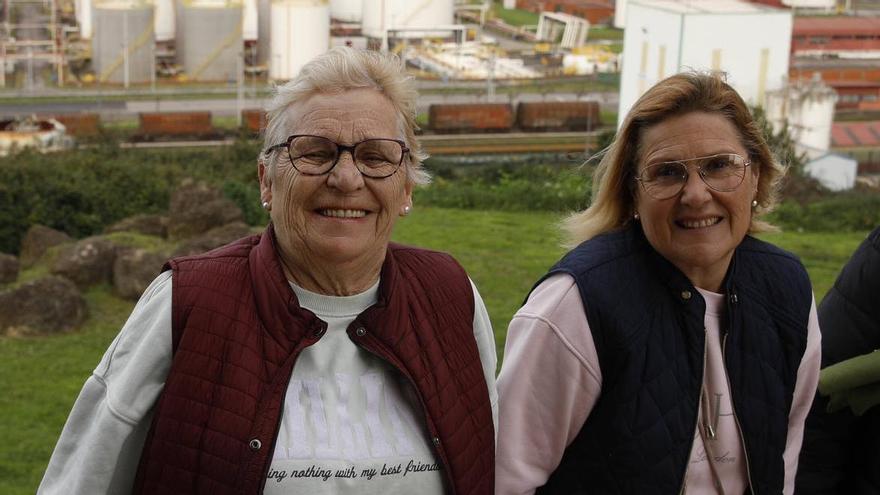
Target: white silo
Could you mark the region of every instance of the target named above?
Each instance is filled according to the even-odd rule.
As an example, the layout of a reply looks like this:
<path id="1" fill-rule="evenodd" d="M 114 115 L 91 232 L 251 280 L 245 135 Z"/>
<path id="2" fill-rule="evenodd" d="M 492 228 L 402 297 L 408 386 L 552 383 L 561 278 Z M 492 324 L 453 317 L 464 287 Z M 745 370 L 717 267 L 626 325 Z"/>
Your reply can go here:
<path id="1" fill-rule="evenodd" d="M 153 6 L 142 0 L 108 0 L 97 2 L 94 6 L 94 30 L 92 38 L 92 62 L 98 81 L 128 84 L 151 81 L 154 64 L 154 31 Z"/>
<path id="2" fill-rule="evenodd" d="M 243 39 L 249 41 L 258 40 L 258 11 L 257 0 L 244 0 L 243 7 Z"/>
<path id="3" fill-rule="evenodd" d="M 155 38 L 157 42 L 162 42 L 174 39 L 175 35 L 175 11 L 174 0 L 152 0 L 154 7 L 154 22 Z"/>
<path id="4" fill-rule="evenodd" d="M 80 29 L 80 35 L 82 39 L 91 39 L 92 35 L 92 23 L 93 9 L 92 0 L 75 0 L 74 6 L 75 12 L 75 18 Z"/>
<path id="5" fill-rule="evenodd" d="M 766 104 L 767 119 L 777 131 L 787 123 L 790 134 L 800 150 L 807 153 L 811 158 L 824 154 L 829 150 L 831 142 L 831 133 L 837 97 L 837 93 L 818 78 L 808 81 L 797 81 L 789 82 L 781 88 L 767 93 Z"/>
<path id="6" fill-rule="evenodd" d="M 183 0 L 180 16 L 177 25 L 176 53 L 186 75 L 192 80 L 213 81 L 223 81 L 236 80 L 243 68 L 242 57 L 243 43 L 242 0 Z"/>
<path id="7" fill-rule="evenodd" d="M 271 3 L 271 44 L 269 66 L 269 77 L 275 80 L 290 80 L 298 74 L 303 65 L 316 56 L 328 50 L 330 46 L 330 16 L 328 0 L 276 0 Z"/>
<path id="8" fill-rule="evenodd" d="M 806 9 L 816 9 L 829 10 L 836 9 L 837 5 L 837 0 L 782 0 L 781 3 L 787 6 L 799 9 L 803 8 Z"/>
<path id="9" fill-rule="evenodd" d="M 270 57 L 271 23 L 271 0 L 257 0 L 258 24 L 257 53 L 257 60 L 260 65 L 266 65 Z"/>
<path id="10" fill-rule="evenodd" d="M 451 26 L 454 22 L 454 0 L 427 0 L 423 1 L 401 0 L 363 0 L 363 9 L 362 33 L 369 38 L 380 39 L 384 38 L 388 30 L 401 30 L 394 33 L 395 38 L 417 38 L 443 36 L 450 33 L 441 31 L 427 31 L 438 26 Z"/>
<path id="11" fill-rule="evenodd" d="M 330 0 L 330 14 L 331 18 L 342 22 L 351 23 L 359 23 L 362 21 L 363 11 L 363 0 Z"/>

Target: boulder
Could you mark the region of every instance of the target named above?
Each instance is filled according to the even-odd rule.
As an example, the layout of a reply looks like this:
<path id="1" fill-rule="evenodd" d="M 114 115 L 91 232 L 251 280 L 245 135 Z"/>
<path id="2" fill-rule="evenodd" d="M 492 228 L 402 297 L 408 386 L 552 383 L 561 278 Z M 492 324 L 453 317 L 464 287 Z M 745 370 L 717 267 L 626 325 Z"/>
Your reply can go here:
<path id="1" fill-rule="evenodd" d="M 188 240 L 176 248 L 173 252 L 172 257 L 184 256 L 203 253 L 232 242 L 243 237 L 249 236 L 253 233 L 250 226 L 242 222 L 235 222 L 223 226 L 212 229 L 197 237 Z"/>
<path id="2" fill-rule="evenodd" d="M 60 248 L 57 256 L 50 267 L 50 273 L 65 276 L 74 282 L 80 287 L 87 287 L 92 285 L 111 281 L 113 267 L 117 246 L 109 240 L 101 236 L 93 236 Z"/>
<path id="3" fill-rule="evenodd" d="M 23 268 L 27 268 L 33 266 L 45 253 L 50 248 L 57 245 L 72 241 L 73 239 L 65 233 L 42 225 L 34 225 L 29 228 L 22 241 L 20 252 L 20 262 Z"/>
<path id="4" fill-rule="evenodd" d="M 209 186 L 203 182 L 195 182 L 191 180 L 185 180 L 178 189 L 171 194 L 169 209 L 168 230 L 168 237 L 176 240 L 189 238 L 226 224 L 243 221 L 244 217 L 242 212 L 238 206 L 223 195 L 219 189 Z"/>
<path id="5" fill-rule="evenodd" d="M 0 292 L 0 334 L 13 336 L 46 334 L 73 330 L 84 322 L 88 313 L 86 302 L 74 283 L 66 278 L 57 276 L 48 276 L 22 285 L 14 289 Z"/>
<path id="6" fill-rule="evenodd" d="M 0 284 L 4 284 L 14 282 L 18 276 L 20 265 L 19 260 L 15 256 L 3 253 L 0 253 Z"/>
<path id="7" fill-rule="evenodd" d="M 140 214 L 123 219 L 104 229 L 105 234 L 117 232 L 132 232 L 165 238 L 167 234 L 168 218 L 160 215 Z"/>
<path id="8" fill-rule="evenodd" d="M 159 273 L 167 257 L 164 253 L 152 252 L 139 248 L 119 249 L 113 267 L 113 282 L 114 292 L 121 297 L 131 300 L 137 300 L 144 291 Z"/>

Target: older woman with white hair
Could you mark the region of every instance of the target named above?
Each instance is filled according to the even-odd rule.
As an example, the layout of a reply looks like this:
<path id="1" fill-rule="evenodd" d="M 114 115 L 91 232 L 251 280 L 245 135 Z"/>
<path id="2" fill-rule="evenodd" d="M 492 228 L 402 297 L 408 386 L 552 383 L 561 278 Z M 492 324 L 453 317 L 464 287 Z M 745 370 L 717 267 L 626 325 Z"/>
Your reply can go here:
<path id="1" fill-rule="evenodd" d="M 272 221 L 264 232 L 205 254 L 171 260 L 150 287 L 84 387 L 65 426 L 40 488 L 40 493 L 284 493 L 482 494 L 494 491 L 495 343 L 488 316 L 475 287 L 459 264 L 447 254 L 390 243 L 394 223 L 411 212 L 413 187 L 430 179 L 420 164 L 424 156 L 415 137 L 415 91 L 398 58 L 385 54 L 337 47 L 308 63 L 297 78 L 278 88 L 269 108 L 265 145 L 258 159 L 261 200 Z"/>

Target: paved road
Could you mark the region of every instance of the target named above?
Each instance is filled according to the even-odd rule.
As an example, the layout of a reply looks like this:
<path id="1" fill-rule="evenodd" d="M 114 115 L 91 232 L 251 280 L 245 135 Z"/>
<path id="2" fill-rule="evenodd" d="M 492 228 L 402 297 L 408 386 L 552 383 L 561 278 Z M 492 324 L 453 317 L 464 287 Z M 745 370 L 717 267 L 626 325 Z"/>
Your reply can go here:
<path id="1" fill-rule="evenodd" d="M 240 103 L 234 98 L 218 98 L 194 100 L 171 100 L 158 98 L 154 100 L 126 101 L 103 101 L 97 97 L 91 102 L 79 102 L 59 103 L 53 102 L 41 103 L 3 104 L 0 108 L 0 116 L 7 117 L 35 114 L 88 113 L 99 113 L 104 120 L 118 120 L 131 119 L 139 112 L 209 111 L 218 116 L 234 116 L 240 108 L 261 108 L 267 103 L 265 98 L 245 98 Z M 521 101 L 555 101 L 598 100 L 604 109 L 616 111 L 618 104 L 618 93 L 549 93 L 545 95 L 537 93 L 521 93 L 516 95 L 496 94 L 493 102 L 506 103 L 517 103 Z M 487 98 L 485 94 L 429 94 L 421 96 L 419 100 L 419 112 L 426 112 L 430 104 L 439 103 L 463 103 L 486 102 Z"/>

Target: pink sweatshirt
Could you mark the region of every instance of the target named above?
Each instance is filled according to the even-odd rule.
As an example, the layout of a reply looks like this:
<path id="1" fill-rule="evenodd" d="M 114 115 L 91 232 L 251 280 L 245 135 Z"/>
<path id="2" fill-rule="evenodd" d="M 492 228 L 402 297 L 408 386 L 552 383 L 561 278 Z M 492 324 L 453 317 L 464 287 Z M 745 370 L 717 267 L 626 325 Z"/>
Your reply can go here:
<path id="1" fill-rule="evenodd" d="M 558 465 L 565 450 L 581 429 L 601 393 L 602 377 L 597 354 L 577 286 L 569 275 L 562 274 L 549 277 L 533 291 L 527 302 L 515 315 L 509 326 L 503 364 L 497 383 L 499 400 L 499 427 L 496 454 L 496 494 L 530 494 L 544 484 Z M 719 333 L 724 306 L 724 295 L 699 290 L 706 302 L 706 363 L 703 398 L 699 413 L 701 419 L 695 432 L 690 464 L 685 477 L 685 492 L 703 494 L 738 494 L 744 492 L 748 483 L 741 436 L 733 416 Z M 817 384 L 820 365 L 820 336 L 814 301 L 810 312 L 807 345 L 799 370 L 789 420 L 789 429 L 784 453 L 785 475 L 784 494 L 792 495 L 805 418 L 809 410 Z"/>

